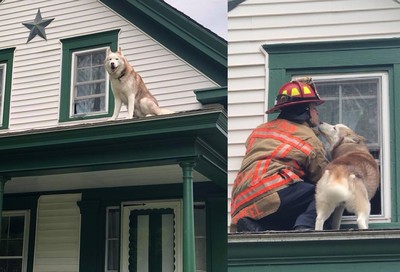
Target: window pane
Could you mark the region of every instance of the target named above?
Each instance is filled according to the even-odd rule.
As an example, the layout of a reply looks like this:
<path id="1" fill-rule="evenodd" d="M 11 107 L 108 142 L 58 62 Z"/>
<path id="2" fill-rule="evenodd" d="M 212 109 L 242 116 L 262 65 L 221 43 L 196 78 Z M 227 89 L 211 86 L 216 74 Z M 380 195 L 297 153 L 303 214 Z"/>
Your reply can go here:
<path id="1" fill-rule="evenodd" d="M 90 80 L 91 74 L 91 69 L 89 68 L 79 68 L 77 71 L 77 82 L 86 82 Z"/>
<path id="2" fill-rule="evenodd" d="M 92 65 L 99 65 L 103 66 L 104 61 L 106 56 L 105 56 L 106 54 L 104 50 L 103 51 L 94 53 L 92 57 Z M 103 69 L 104 71 L 104 68 Z"/>
<path id="3" fill-rule="evenodd" d="M 77 64 L 78 68 L 85 67 L 90 67 L 91 65 L 91 54 L 82 54 L 77 56 Z"/>
<path id="4" fill-rule="evenodd" d="M 104 82 L 100 83 L 92 84 L 92 94 L 104 94 L 105 92 L 105 83 Z"/>
<path id="5" fill-rule="evenodd" d="M 120 224 L 120 213 L 119 209 L 110 209 L 108 213 L 108 237 L 109 239 L 114 238 L 119 238 Z"/>
<path id="6" fill-rule="evenodd" d="M 367 144 L 371 143 L 376 144 L 378 143 L 377 108 L 377 99 L 347 99 L 343 101 L 343 123 L 347 124 L 364 137 L 365 137 Z"/>
<path id="7" fill-rule="evenodd" d="M 0 272 L 18 272 L 22 271 L 22 260 L 20 259 L 0 259 Z"/>
<path id="8" fill-rule="evenodd" d="M 2 220 L 1 236 L 0 238 L 3 239 L 7 239 L 9 230 L 9 227 L 10 217 L 3 217 Z"/>
<path id="9" fill-rule="evenodd" d="M 105 77 L 105 70 L 103 66 L 99 66 L 97 67 L 93 67 L 92 74 L 92 80 L 97 80 L 106 78 Z"/>
<path id="10" fill-rule="evenodd" d="M 16 239 L 16 238 L 23 239 L 24 231 L 24 217 L 20 216 L 12 216 L 14 217 L 10 217 L 10 223 L 9 238 Z"/>
<path id="11" fill-rule="evenodd" d="M 6 256 L 22 256 L 23 246 L 23 240 L 21 239 L 17 239 L 19 240 L 10 240 L 8 241 L 7 252 Z"/>
<path id="12" fill-rule="evenodd" d="M 105 97 L 98 97 L 100 98 L 85 99 L 76 101 L 75 106 L 75 114 L 80 114 L 94 112 L 105 111 Z"/>
<path id="13" fill-rule="evenodd" d="M 107 243 L 108 254 L 107 255 L 107 269 L 109 270 L 113 270 L 117 271 L 119 268 L 119 240 L 109 240 Z"/>
<path id="14" fill-rule="evenodd" d="M 77 97 L 88 96 L 92 94 L 91 90 L 92 88 L 91 84 L 81 84 L 83 85 L 78 85 L 77 88 Z"/>
<path id="15" fill-rule="evenodd" d="M 9 241 L 5 239 L 1 239 L 3 240 L 0 240 L 0 256 L 7 256 L 8 242 Z"/>

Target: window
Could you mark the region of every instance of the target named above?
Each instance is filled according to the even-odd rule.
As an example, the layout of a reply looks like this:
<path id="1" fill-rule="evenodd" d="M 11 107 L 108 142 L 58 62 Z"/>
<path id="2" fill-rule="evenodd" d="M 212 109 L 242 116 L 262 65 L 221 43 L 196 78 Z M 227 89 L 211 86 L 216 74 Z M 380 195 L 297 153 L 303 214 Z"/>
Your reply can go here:
<path id="1" fill-rule="evenodd" d="M 400 191 L 397 185 L 400 162 L 398 154 L 399 149 L 397 140 L 400 129 L 399 123 L 394 120 L 398 114 L 398 109 L 400 78 L 400 39 L 396 38 L 386 39 L 339 41 L 304 43 L 263 45 L 263 49 L 268 53 L 269 83 L 268 90 L 277 90 L 283 82 L 300 75 L 311 75 L 316 81 L 318 91 L 327 101 L 320 109 L 321 118 L 331 122 L 341 122 L 346 123 L 367 139 L 370 150 L 378 161 L 381 173 L 381 186 L 376 196 L 372 201 L 372 213 L 370 217 L 369 228 L 385 228 L 398 227 L 400 222 L 397 204 L 400 199 Z M 272 105 L 275 98 L 276 92 L 268 91 L 268 105 Z M 332 110 L 326 117 L 322 112 Z M 344 221 L 352 219 L 348 216 Z"/>
<path id="2" fill-rule="evenodd" d="M 105 71 L 103 64 L 106 54 L 106 49 L 110 47 L 113 51 L 117 50 L 118 30 L 61 40 L 62 46 L 62 64 L 61 87 L 60 112 L 59 117 L 60 122 L 84 119 L 107 117 L 111 116 L 113 107 L 114 101 L 109 84 L 108 75 Z"/>
<path id="3" fill-rule="evenodd" d="M 9 123 L 10 101 L 11 85 L 12 75 L 13 59 L 13 55 L 15 48 L 7 49 L 0 50 L 0 128 L 8 128 Z"/>
<path id="4" fill-rule="evenodd" d="M 1 233 L 0 242 L 0 271 L 8 271 L 19 272 L 26 271 L 27 246 L 28 214 L 27 212 L 3 212 Z"/>
<path id="5" fill-rule="evenodd" d="M 105 271 L 110 272 L 119 271 L 119 251 L 120 243 L 119 245 L 120 237 L 120 211 L 119 207 L 111 207 L 107 209 L 106 239 L 106 252 Z"/>
<path id="6" fill-rule="evenodd" d="M 131 271 L 182 271 L 181 265 L 182 261 L 182 228 L 181 202 L 171 201 L 169 202 L 125 203 L 122 207 L 122 215 L 119 207 L 109 207 L 107 210 L 106 245 L 106 255 L 105 272 L 120 271 Z M 206 271 L 206 213 L 205 205 L 196 203 L 194 209 L 195 225 L 196 271 L 201 272 Z M 122 228 L 119 226 L 122 221 Z M 120 262 L 122 266 L 120 270 Z"/>
<path id="7" fill-rule="evenodd" d="M 107 113 L 106 105 L 108 104 L 108 75 L 105 71 L 103 64 L 106 54 L 106 48 L 102 48 L 102 49 L 78 52 L 73 52 L 73 65 L 72 65 L 74 72 L 73 82 L 71 92 L 72 96 L 71 101 L 71 117 L 86 115 L 102 114 Z"/>
<path id="8" fill-rule="evenodd" d="M 0 64 L 0 120 L 4 119 L 2 118 L 4 105 L 4 94 L 5 90 L 6 70 L 6 64 Z"/>
<path id="9" fill-rule="evenodd" d="M 194 211 L 195 231 L 196 263 L 196 272 L 207 272 L 206 251 L 207 244 L 206 233 L 206 210 L 204 204 L 195 204 Z"/>
<path id="10" fill-rule="evenodd" d="M 388 101 L 388 78 L 386 73 L 357 73 L 344 75 L 319 75 L 314 77 L 317 88 L 320 95 L 326 102 L 319 107 L 320 120 L 332 124 L 342 123 L 348 126 L 364 137 L 371 153 L 373 155 L 381 169 L 381 184 L 375 196 L 371 201 L 371 212 L 370 221 L 384 222 L 390 220 L 390 172 L 388 166 L 390 163 L 389 148 L 383 144 L 390 142 L 388 125 L 389 117 L 387 109 Z M 354 217 L 345 217 L 342 223 L 350 222 L 354 223 Z"/>

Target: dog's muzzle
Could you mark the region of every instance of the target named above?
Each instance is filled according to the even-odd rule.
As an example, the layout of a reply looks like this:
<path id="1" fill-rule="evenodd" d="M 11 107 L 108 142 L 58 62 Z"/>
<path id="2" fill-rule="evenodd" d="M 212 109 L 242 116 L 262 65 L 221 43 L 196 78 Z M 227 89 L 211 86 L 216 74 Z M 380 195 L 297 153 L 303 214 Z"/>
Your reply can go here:
<path id="1" fill-rule="evenodd" d="M 110 64 L 111 69 L 114 70 L 116 69 L 116 65 L 112 62 Z"/>

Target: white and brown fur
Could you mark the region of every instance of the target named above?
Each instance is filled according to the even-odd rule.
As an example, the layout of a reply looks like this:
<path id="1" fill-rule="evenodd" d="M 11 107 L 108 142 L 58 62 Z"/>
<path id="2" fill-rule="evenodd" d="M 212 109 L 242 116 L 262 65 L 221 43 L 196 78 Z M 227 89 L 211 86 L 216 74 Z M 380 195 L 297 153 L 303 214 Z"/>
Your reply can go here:
<path id="1" fill-rule="evenodd" d="M 323 230 L 323 224 L 332 213 L 334 213 L 332 219 L 332 229 L 339 229 L 344 209 L 355 214 L 357 218 L 357 224 L 359 229 L 368 229 L 368 221 L 370 213 L 370 199 L 374 196 L 379 185 L 379 172 L 377 164 L 375 160 L 370 153 L 363 137 L 357 134 L 352 130 L 343 124 L 332 125 L 325 123 L 319 125 L 320 132 L 328 141 L 330 145 L 329 152 L 333 160 L 327 166 L 323 175 L 316 185 L 316 204 L 317 216 L 315 230 Z"/>
<path id="2" fill-rule="evenodd" d="M 119 50 L 115 52 L 111 52 L 111 50 L 107 48 L 107 55 L 104 62 L 104 66 L 109 75 L 111 85 L 115 100 L 114 111 L 110 120 L 115 120 L 118 116 L 121 109 L 122 103 L 126 105 L 128 110 L 128 118 L 139 117 L 143 117 L 153 115 L 169 114 L 174 112 L 167 109 L 160 108 L 156 99 L 147 88 L 141 76 L 136 72 L 134 70 L 123 55 L 120 47 Z"/>

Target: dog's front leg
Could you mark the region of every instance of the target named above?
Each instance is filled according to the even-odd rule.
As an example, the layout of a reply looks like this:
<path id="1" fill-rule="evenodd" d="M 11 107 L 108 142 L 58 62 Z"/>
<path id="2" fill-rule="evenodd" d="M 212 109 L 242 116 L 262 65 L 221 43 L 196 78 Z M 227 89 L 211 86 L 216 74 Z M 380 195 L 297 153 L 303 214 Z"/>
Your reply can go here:
<path id="1" fill-rule="evenodd" d="M 114 107 L 114 111 L 112 117 L 108 120 L 116 120 L 116 119 L 118 116 L 122 105 L 122 101 L 119 97 L 115 96 Z"/>
<path id="2" fill-rule="evenodd" d="M 133 94 L 132 94 L 128 96 L 128 117 L 126 118 L 133 118 L 134 116 L 135 99 L 135 95 Z"/>

